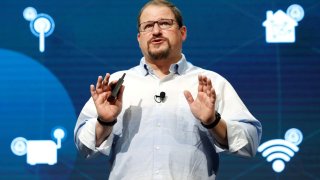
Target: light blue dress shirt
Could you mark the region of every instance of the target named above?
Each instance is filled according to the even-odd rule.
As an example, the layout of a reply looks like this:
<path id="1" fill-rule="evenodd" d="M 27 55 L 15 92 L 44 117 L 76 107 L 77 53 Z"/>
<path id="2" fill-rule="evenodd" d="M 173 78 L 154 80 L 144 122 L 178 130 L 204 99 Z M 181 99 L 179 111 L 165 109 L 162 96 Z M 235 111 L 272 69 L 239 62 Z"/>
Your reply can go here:
<path id="1" fill-rule="evenodd" d="M 114 180 L 126 179 L 131 180 L 135 179 L 144 180 L 160 179 L 167 180 L 173 179 L 182 180 L 200 180 L 215 179 L 219 164 L 218 152 L 225 152 L 250 157 L 255 155 L 261 137 L 262 129 L 260 122 L 254 118 L 243 103 L 230 83 L 217 73 L 197 67 L 186 61 L 185 57 L 182 53 L 182 59 L 176 64 L 172 64 L 170 68 L 170 74 L 160 80 L 142 57 L 139 65 L 128 70 L 117 72 L 111 75 L 111 80 L 116 80 L 126 73 L 124 81 L 123 109 L 118 117 L 118 121 L 114 126 L 111 134 L 99 147 L 95 147 L 95 128 L 97 113 L 92 98 L 86 103 L 79 116 L 75 129 L 75 140 L 78 150 L 87 158 L 92 157 L 99 152 L 109 156 L 112 166 L 109 179 Z M 222 148 L 215 140 L 210 132 L 201 125 L 199 120 L 194 117 L 184 96 L 183 91 L 188 89 L 195 98 L 197 94 L 199 74 L 207 76 L 212 82 L 217 95 L 216 109 L 227 123 L 228 149 Z M 154 97 L 164 91 L 166 96 L 163 102 L 156 102 Z"/>

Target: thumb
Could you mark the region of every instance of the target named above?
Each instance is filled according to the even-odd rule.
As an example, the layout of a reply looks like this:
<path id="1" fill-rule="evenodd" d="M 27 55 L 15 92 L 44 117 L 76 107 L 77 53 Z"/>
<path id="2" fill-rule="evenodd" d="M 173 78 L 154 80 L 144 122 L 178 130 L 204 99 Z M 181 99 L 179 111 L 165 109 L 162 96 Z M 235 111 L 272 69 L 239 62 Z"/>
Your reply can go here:
<path id="1" fill-rule="evenodd" d="M 184 95 L 189 105 L 190 104 L 194 102 L 194 100 L 190 92 L 186 90 L 184 91 Z"/>

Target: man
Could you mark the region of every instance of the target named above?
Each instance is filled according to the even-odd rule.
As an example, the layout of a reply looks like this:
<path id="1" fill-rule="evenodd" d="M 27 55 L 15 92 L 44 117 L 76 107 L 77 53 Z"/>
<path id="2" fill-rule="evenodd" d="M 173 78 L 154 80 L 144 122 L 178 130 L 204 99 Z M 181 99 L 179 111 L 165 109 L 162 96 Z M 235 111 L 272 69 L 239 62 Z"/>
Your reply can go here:
<path id="1" fill-rule="evenodd" d="M 109 179 L 193 179 L 197 180 L 206 179 L 215 179 L 219 163 L 218 153 L 223 151 L 243 156 L 250 157 L 254 156 L 261 137 L 261 124 L 250 113 L 242 102 L 229 82 L 215 72 L 205 70 L 195 66 L 188 62 L 182 52 L 182 44 L 187 35 L 187 29 L 183 24 L 180 12 L 173 4 L 162 0 L 152 0 L 142 8 L 138 17 L 139 32 L 137 37 L 143 56 L 139 65 L 126 71 L 118 72 L 111 75 L 107 73 L 105 78 L 99 76 L 96 85 L 91 85 L 90 89 L 92 97 L 86 104 L 80 114 L 75 129 L 75 141 L 80 152 L 87 158 L 91 157 L 99 152 L 108 155 L 112 166 Z M 124 84 L 120 89 L 118 96 L 115 100 L 110 100 L 111 91 L 113 86 L 125 72 Z"/>

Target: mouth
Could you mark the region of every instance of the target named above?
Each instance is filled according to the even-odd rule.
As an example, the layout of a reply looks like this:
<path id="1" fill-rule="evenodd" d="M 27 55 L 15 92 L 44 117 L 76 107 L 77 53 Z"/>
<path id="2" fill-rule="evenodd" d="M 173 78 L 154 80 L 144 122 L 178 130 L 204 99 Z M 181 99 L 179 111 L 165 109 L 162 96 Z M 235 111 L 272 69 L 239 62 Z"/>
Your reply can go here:
<path id="1" fill-rule="evenodd" d="M 155 38 L 151 39 L 150 43 L 153 44 L 160 44 L 166 41 L 166 39 L 162 38 Z"/>

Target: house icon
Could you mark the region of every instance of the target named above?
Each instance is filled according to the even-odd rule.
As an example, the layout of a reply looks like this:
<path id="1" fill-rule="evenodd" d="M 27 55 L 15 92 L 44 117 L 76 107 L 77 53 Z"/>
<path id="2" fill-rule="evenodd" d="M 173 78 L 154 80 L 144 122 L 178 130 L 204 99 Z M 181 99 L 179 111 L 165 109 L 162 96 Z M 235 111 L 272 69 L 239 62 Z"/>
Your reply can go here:
<path id="1" fill-rule="evenodd" d="M 281 10 L 278 10 L 275 14 L 271 11 L 267 11 L 266 16 L 267 19 L 264 21 L 262 25 L 266 28 L 266 42 L 269 43 L 291 43 L 295 42 L 295 27 L 299 25 L 298 24 L 297 21 L 285 13 Z"/>

